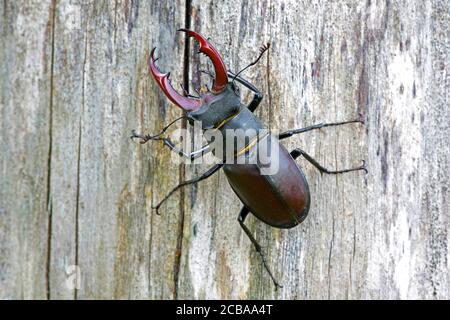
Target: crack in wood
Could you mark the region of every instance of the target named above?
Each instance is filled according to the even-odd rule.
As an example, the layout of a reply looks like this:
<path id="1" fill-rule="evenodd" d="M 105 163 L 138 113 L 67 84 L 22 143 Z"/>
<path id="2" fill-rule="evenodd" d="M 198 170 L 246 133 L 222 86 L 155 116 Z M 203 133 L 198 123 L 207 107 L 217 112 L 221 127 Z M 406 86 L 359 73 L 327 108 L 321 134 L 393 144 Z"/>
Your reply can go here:
<path id="1" fill-rule="evenodd" d="M 176 301 L 178 298 L 178 285 L 183 245 L 183 241 L 185 218 L 185 205 L 186 193 L 182 187 L 180 190 L 180 213 L 176 246 L 174 266 L 174 289 L 173 296 Z M 187 94 L 189 90 L 189 72 L 190 64 L 189 66 L 190 52 L 189 54 L 190 44 L 189 37 L 185 33 L 185 40 L 183 68 L 183 87 L 187 89 Z M 191 0 L 186 0 L 185 7 L 185 28 L 189 30 L 191 23 L 191 17 L 192 7 Z M 185 180 L 186 172 L 185 166 L 181 162 L 179 169 L 179 180 L 180 182 Z M 181 124 L 182 129 L 187 129 L 187 121 L 184 117 Z"/>
<path id="2" fill-rule="evenodd" d="M 335 221 L 334 214 L 333 212 L 332 219 L 332 237 L 331 237 L 329 253 L 328 258 L 328 299 L 332 298 L 331 297 L 331 258 L 333 249 L 335 233 Z"/>
<path id="3" fill-rule="evenodd" d="M 272 100 L 271 82 L 270 71 L 270 50 L 267 51 L 266 66 L 267 70 L 266 69 L 267 79 L 267 93 L 268 91 L 269 116 L 268 123 L 269 129 L 273 129 L 271 127 L 273 115 Z M 272 13 L 272 9 L 270 1 L 269 3 L 269 20 L 271 20 Z M 271 25 L 269 25 L 269 37 L 272 34 Z"/>
<path id="4" fill-rule="evenodd" d="M 86 33 L 84 45 L 84 52 L 82 73 L 81 96 L 81 109 L 79 123 L 77 159 L 77 176 L 76 199 L 75 222 L 75 265 L 79 267 L 79 221 L 80 199 L 80 187 L 81 173 L 80 169 L 81 159 L 82 128 L 83 121 L 82 121 L 85 108 L 85 86 L 87 57 L 88 37 L 88 20 L 86 20 Z M 74 288 L 74 299 L 77 300 L 78 298 L 78 288 Z"/>
<path id="5" fill-rule="evenodd" d="M 45 279 L 46 285 L 46 296 L 47 300 L 50 300 L 50 278 L 51 256 L 52 220 L 51 188 L 51 170 L 52 148 L 52 137 L 53 115 L 53 97 L 54 75 L 54 67 L 55 45 L 55 32 L 56 0 L 53 0 L 51 4 L 51 54 L 50 87 L 49 116 L 49 141 L 47 169 L 47 195 L 46 206 L 48 211 L 47 236 L 47 246 L 46 269 Z"/>

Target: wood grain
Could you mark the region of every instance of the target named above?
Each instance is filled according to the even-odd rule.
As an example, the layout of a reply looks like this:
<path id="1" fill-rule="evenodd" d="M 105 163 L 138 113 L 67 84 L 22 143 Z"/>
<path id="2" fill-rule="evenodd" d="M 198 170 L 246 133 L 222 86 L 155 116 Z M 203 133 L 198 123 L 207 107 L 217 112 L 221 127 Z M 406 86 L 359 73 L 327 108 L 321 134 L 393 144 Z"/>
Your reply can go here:
<path id="1" fill-rule="evenodd" d="M 88 1 L 48 1 L 0 2 L 0 299 L 247 299 L 450 299 L 449 231 L 450 132 L 449 117 L 449 8 L 446 1 L 245 1 Z M 326 122 L 360 119 L 366 123 L 317 130 L 290 138 L 283 143 L 289 150 L 300 147 L 329 169 L 354 167 L 365 158 L 370 174 L 355 172 L 336 176 L 322 175 L 304 159 L 297 160 L 308 178 L 312 196 L 310 215 L 300 226 L 290 230 L 275 230 L 250 216 L 246 222 L 268 255 L 268 261 L 284 287 L 276 292 L 252 246 L 236 220 L 241 206 L 222 173 L 176 194 L 160 208 L 161 217 L 151 209 L 176 183 L 203 173 L 209 165 L 184 165 L 172 161 L 177 158 L 158 141 L 142 145 L 129 139 L 131 129 L 153 134 L 183 113 L 170 103 L 147 73 L 147 61 L 150 49 L 157 45 L 158 64 L 163 71 L 170 71 L 174 86 L 189 80 L 191 90 L 209 79 L 199 71 L 207 67 L 207 59 L 196 54 L 195 45 L 175 30 L 187 26 L 210 38 L 232 71 L 240 70 L 257 57 L 259 47 L 269 41 L 272 47 L 260 63 L 242 74 L 264 92 L 264 99 L 256 113 L 275 132 Z M 72 288 L 75 273 L 71 267 L 79 267 L 80 288 Z M 242 88 L 243 101 L 249 101 L 252 95 Z"/>
<path id="2" fill-rule="evenodd" d="M 52 3 L 47 1 L 29 3 L 23 6 L 15 2 L 1 2 L 0 7 L 1 27 L 0 64 L 0 180 L 0 299 L 14 298 L 25 299 L 45 299 L 47 288 L 47 242 L 49 230 L 48 192 L 50 143 L 51 139 L 50 107 L 51 103 L 52 43 Z"/>

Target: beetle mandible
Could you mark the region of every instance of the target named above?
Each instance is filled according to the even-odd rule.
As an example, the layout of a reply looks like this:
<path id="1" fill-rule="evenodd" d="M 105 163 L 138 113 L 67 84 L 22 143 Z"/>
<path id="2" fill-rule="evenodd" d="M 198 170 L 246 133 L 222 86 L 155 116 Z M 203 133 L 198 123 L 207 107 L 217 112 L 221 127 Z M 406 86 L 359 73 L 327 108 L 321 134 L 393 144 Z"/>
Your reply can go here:
<path id="1" fill-rule="evenodd" d="M 185 111 L 185 115 L 166 126 L 159 135 L 144 135 L 133 132 L 132 138 L 138 138 L 142 144 L 150 140 L 160 140 L 169 148 L 180 155 L 193 160 L 213 150 L 211 137 L 207 145 L 199 150 L 187 153 L 177 147 L 169 138 L 163 137 L 164 131 L 179 119 L 185 117 L 191 125 L 196 121 L 201 121 L 202 130 L 219 130 L 226 137 L 225 130 L 253 129 L 254 136 L 246 137 L 244 147 L 234 150 L 235 158 L 242 157 L 246 158 L 253 157 L 255 148 L 262 147 L 262 143 L 277 146 L 279 167 L 275 173 L 268 175 L 261 174 L 262 167 L 258 160 L 254 163 L 234 163 L 222 162 L 213 166 L 203 174 L 193 179 L 182 182 L 170 192 L 153 208 L 157 210 L 175 191 L 184 186 L 198 182 L 211 176 L 222 168 L 232 189 L 242 202 L 243 206 L 238 216 L 238 222 L 253 244 L 276 288 L 281 287 L 269 268 L 264 252 L 244 222 L 249 212 L 268 225 L 278 228 L 291 228 L 302 222 L 307 216 L 310 206 L 310 193 L 307 181 L 295 159 L 302 156 L 322 173 L 336 174 L 360 170 L 367 171 L 364 160 L 361 166 L 342 170 L 327 170 L 302 149 L 297 148 L 289 153 L 279 141 L 297 134 L 326 127 L 335 126 L 358 122 L 363 123 L 362 119 L 331 123 L 324 123 L 287 131 L 276 135 L 271 133 L 261 135 L 257 132 L 264 132 L 265 126 L 254 114 L 263 97 L 262 93 L 251 83 L 239 76 L 242 71 L 256 64 L 270 45 L 262 46 L 258 58 L 236 74 L 228 71 L 223 60 L 213 45 L 198 33 L 185 29 L 179 29 L 198 42 L 200 52 L 208 56 L 214 68 L 212 89 L 195 97 L 185 91 L 183 96 L 172 87 L 169 77 L 170 73 L 164 74 L 158 69 L 154 55 L 156 47 L 152 50 L 148 63 L 150 72 L 167 97 L 171 102 Z M 244 105 L 241 101 L 239 90 L 236 81 L 254 93 L 254 97 L 248 105 Z"/>

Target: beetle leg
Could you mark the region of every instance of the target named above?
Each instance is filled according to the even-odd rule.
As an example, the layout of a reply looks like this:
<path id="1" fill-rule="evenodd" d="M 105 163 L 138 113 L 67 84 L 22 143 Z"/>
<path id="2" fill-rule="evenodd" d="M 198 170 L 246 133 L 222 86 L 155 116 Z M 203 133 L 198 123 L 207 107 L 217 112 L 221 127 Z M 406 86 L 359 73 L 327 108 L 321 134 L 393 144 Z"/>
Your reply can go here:
<path id="1" fill-rule="evenodd" d="M 186 118 L 186 116 L 182 116 L 174 120 L 164 127 L 161 132 L 155 135 L 151 135 L 147 134 L 147 135 L 137 133 L 136 130 L 132 130 L 132 136 L 129 137 L 132 139 L 141 139 L 140 143 L 143 144 L 151 140 L 163 140 L 161 137 L 167 130 L 169 128 L 175 123 L 180 120 Z"/>
<path id="2" fill-rule="evenodd" d="M 132 134 L 131 139 L 140 139 L 139 143 L 144 144 L 151 140 L 158 140 L 163 141 L 164 145 L 168 147 L 172 151 L 179 155 L 191 160 L 192 161 L 197 158 L 211 151 L 210 146 L 208 145 L 202 146 L 202 148 L 198 150 L 192 152 L 188 154 L 181 149 L 177 148 L 175 145 L 170 139 L 161 137 L 167 130 L 171 126 L 176 122 L 186 117 L 183 116 L 176 119 L 164 127 L 161 132 L 155 135 L 144 134 L 140 134 L 133 130 L 132 129 Z"/>
<path id="3" fill-rule="evenodd" d="M 224 164 L 216 164 L 204 173 L 201 175 L 195 178 L 188 180 L 182 182 L 170 191 L 156 206 L 152 206 L 152 209 L 156 209 L 157 214 L 159 215 L 158 211 L 162 204 L 176 191 L 182 187 L 199 182 L 211 176 L 219 170 L 223 165 Z"/>
<path id="4" fill-rule="evenodd" d="M 170 139 L 166 138 L 162 138 L 157 135 L 155 136 L 139 134 L 134 130 L 132 130 L 132 134 L 131 139 L 138 138 L 136 139 L 141 139 L 140 143 L 143 144 L 151 140 L 159 140 L 163 141 L 164 145 L 168 147 L 171 151 L 192 161 L 202 156 L 211 151 L 210 145 L 204 145 L 201 149 L 193 151 L 194 152 L 188 153 L 184 152 L 184 151 L 176 146 Z"/>
<path id="5" fill-rule="evenodd" d="M 198 158 L 211 151 L 210 146 L 208 145 L 202 146 L 202 148 L 198 150 L 196 150 L 190 153 L 186 153 L 181 149 L 176 147 L 174 143 L 169 139 L 168 138 L 164 138 L 163 140 L 164 144 L 165 145 L 171 149 L 171 150 L 179 155 L 191 160 L 191 161 Z"/>
<path id="6" fill-rule="evenodd" d="M 278 139 L 281 140 L 292 136 L 295 134 L 303 133 L 309 131 L 326 127 L 336 126 L 354 123 L 360 123 L 364 124 L 363 120 L 351 120 L 349 121 L 340 122 L 332 123 L 322 123 L 298 129 L 290 130 L 279 134 Z"/>
<path id="7" fill-rule="evenodd" d="M 260 245 L 254 237 L 249 229 L 244 223 L 245 219 L 247 216 L 249 212 L 248 208 L 244 206 L 241 210 L 238 217 L 238 221 L 240 225 L 254 246 L 257 252 L 261 258 L 263 263 L 264 267 L 270 276 L 277 290 L 278 288 L 282 288 L 282 285 L 281 285 L 277 282 L 270 269 L 266 260 L 266 257 Z"/>
<path id="8" fill-rule="evenodd" d="M 348 169 L 340 170 L 329 170 L 322 166 L 314 159 L 304 151 L 298 148 L 293 150 L 290 154 L 295 159 L 302 155 L 302 156 L 314 166 L 322 173 L 333 174 L 337 174 L 355 171 L 362 170 L 364 170 L 367 175 L 368 171 L 364 160 L 362 160 L 362 165 L 358 167 Z"/>
<path id="9" fill-rule="evenodd" d="M 237 76 L 233 73 L 229 71 L 228 70 L 228 75 L 231 77 L 235 77 L 235 80 L 243 85 L 250 90 L 255 93 L 254 97 L 250 103 L 247 107 L 251 112 L 254 112 L 259 105 L 263 98 L 263 94 L 252 84 L 246 80 L 239 76 Z"/>

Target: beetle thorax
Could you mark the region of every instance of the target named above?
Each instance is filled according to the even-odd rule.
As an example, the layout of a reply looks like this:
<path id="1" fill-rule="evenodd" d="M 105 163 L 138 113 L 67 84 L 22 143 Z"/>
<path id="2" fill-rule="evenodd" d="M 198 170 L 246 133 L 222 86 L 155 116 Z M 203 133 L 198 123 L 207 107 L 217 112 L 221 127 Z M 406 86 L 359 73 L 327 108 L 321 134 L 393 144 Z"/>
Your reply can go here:
<path id="1" fill-rule="evenodd" d="M 204 103 L 201 108 L 193 112 L 189 112 L 187 115 L 190 122 L 197 121 L 201 122 L 203 130 L 211 129 L 216 127 L 221 123 L 239 112 L 241 108 L 241 100 L 238 91 L 234 89 L 234 86 L 230 82 L 223 91 L 217 94 L 215 94 L 210 92 L 201 97 Z"/>

